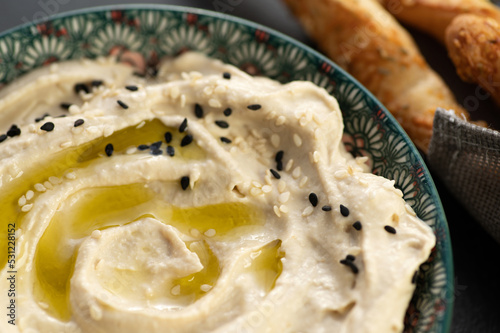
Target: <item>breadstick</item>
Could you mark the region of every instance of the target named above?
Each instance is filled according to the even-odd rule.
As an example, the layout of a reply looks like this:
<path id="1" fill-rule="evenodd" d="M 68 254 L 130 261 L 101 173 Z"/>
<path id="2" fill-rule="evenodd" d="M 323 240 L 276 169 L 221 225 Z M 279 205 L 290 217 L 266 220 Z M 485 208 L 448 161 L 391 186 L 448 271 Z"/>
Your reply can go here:
<path id="1" fill-rule="evenodd" d="M 478 84 L 491 94 L 496 103 L 500 106 L 500 24 L 496 21 L 490 18 L 482 17 L 470 14 L 464 14 L 456 17 L 449 26 L 446 31 L 446 45 L 450 57 L 454 63 L 458 74 L 464 81 Z"/>
<path id="2" fill-rule="evenodd" d="M 418 148 L 426 154 L 432 133 L 433 117 L 437 107 L 453 110 L 464 118 L 468 118 L 468 114 L 454 99 L 450 91 L 439 76 L 427 64 L 411 37 L 385 9 L 375 0 L 285 0 L 307 31 L 327 55 L 350 73 L 374 94 L 382 102 L 401 124 Z"/>
<path id="3" fill-rule="evenodd" d="M 461 14 L 469 13 L 492 18 L 500 22 L 500 10 L 488 0 L 387 0 L 377 0 L 393 15 L 402 22 L 430 34 L 442 42 L 444 42 L 444 35 L 447 27 L 455 17 Z"/>

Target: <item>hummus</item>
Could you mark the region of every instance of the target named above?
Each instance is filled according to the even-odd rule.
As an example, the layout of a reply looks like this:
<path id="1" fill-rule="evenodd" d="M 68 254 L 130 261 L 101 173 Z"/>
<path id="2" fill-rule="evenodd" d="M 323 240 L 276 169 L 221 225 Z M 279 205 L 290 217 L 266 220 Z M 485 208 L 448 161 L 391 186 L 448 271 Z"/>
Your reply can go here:
<path id="1" fill-rule="evenodd" d="M 426 260 L 436 240 L 431 229 L 418 218 L 391 181 L 369 173 L 366 158 L 354 158 L 346 152 L 341 141 L 343 126 L 341 113 L 335 99 L 310 82 L 277 83 L 269 79 L 252 77 L 231 66 L 191 52 L 163 63 L 154 79 L 134 75 L 132 68 L 111 59 L 83 60 L 57 64 L 34 71 L 0 91 L 0 138 L 1 248 L 0 301 L 7 316 L 0 323 L 0 332 L 297 332 L 400 332 L 403 328 L 403 318 L 415 287 L 414 278 L 420 264 Z"/>

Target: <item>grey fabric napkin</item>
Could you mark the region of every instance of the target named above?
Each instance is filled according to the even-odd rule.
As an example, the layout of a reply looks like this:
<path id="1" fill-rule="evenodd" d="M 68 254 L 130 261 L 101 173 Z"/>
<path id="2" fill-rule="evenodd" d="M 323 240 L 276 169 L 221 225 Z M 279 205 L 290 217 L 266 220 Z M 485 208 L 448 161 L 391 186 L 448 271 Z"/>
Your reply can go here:
<path id="1" fill-rule="evenodd" d="M 479 223 L 500 243 L 500 132 L 480 127 L 460 119 L 452 112 L 442 109 L 438 109 L 435 114 L 433 126 L 433 133 L 427 157 L 429 167 L 436 173 L 449 189 Z"/>

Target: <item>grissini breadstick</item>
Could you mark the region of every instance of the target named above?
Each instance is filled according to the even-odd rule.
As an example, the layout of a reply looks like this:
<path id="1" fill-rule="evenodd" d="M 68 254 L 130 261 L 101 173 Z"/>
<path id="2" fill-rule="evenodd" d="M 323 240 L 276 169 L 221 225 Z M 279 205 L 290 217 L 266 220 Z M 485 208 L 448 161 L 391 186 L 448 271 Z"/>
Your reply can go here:
<path id="1" fill-rule="evenodd" d="M 409 34 L 376 0 L 284 0 L 299 19 L 307 31 L 327 55 L 354 76 L 378 98 L 397 119 L 417 146 L 426 154 L 432 133 L 433 117 L 437 107 L 454 110 L 458 114 L 468 119 L 468 114 L 454 99 L 450 91 L 439 76 L 429 67 Z"/>
<path id="2" fill-rule="evenodd" d="M 495 102 L 500 106 L 500 24 L 496 21 L 490 18 L 468 14 L 464 14 L 456 17 L 449 26 L 446 31 L 446 45 L 449 55 L 456 67 L 458 75 L 465 81 L 477 83 L 490 93 Z"/>
<path id="3" fill-rule="evenodd" d="M 404 23 L 430 34 L 442 42 L 444 42 L 444 34 L 447 27 L 455 17 L 461 14 L 469 13 L 492 18 L 500 22 L 500 10 L 488 0 L 388 0 L 377 0 L 392 14 L 399 20 Z"/>

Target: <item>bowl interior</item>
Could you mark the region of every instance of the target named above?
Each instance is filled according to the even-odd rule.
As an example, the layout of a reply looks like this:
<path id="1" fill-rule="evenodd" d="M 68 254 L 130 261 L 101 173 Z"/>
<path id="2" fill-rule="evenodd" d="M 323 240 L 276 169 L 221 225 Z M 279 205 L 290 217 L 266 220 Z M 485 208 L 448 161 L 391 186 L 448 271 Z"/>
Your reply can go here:
<path id="1" fill-rule="evenodd" d="M 404 197 L 420 218 L 432 227 L 437 237 L 437 243 L 428 261 L 421 266 L 417 281 L 417 288 L 407 311 L 405 321 L 405 332 L 449 332 L 452 312 L 453 280 L 452 256 L 447 224 L 435 187 L 419 153 L 396 121 L 382 105 L 360 84 L 336 65 L 315 51 L 275 31 L 241 19 L 197 9 L 168 6 L 140 6 L 105 7 L 59 15 L 47 21 L 22 26 L 0 34 L 0 88 L 21 75 L 37 67 L 49 65 L 55 62 L 85 57 L 91 58 L 113 54 L 123 61 L 140 61 L 153 72 L 162 57 L 173 57 L 188 50 L 198 51 L 236 66 L 253 75 L 264 75 L 283 82 L 295 80 L 309 80 L 324 88 L 338 100 L 344 117 L 345 128 L 343 138 L 346 148 L 355 156 L 369 156 L 373 163 L 373 172 L 395 181 L 396 186 L 404 192 Z"/>

